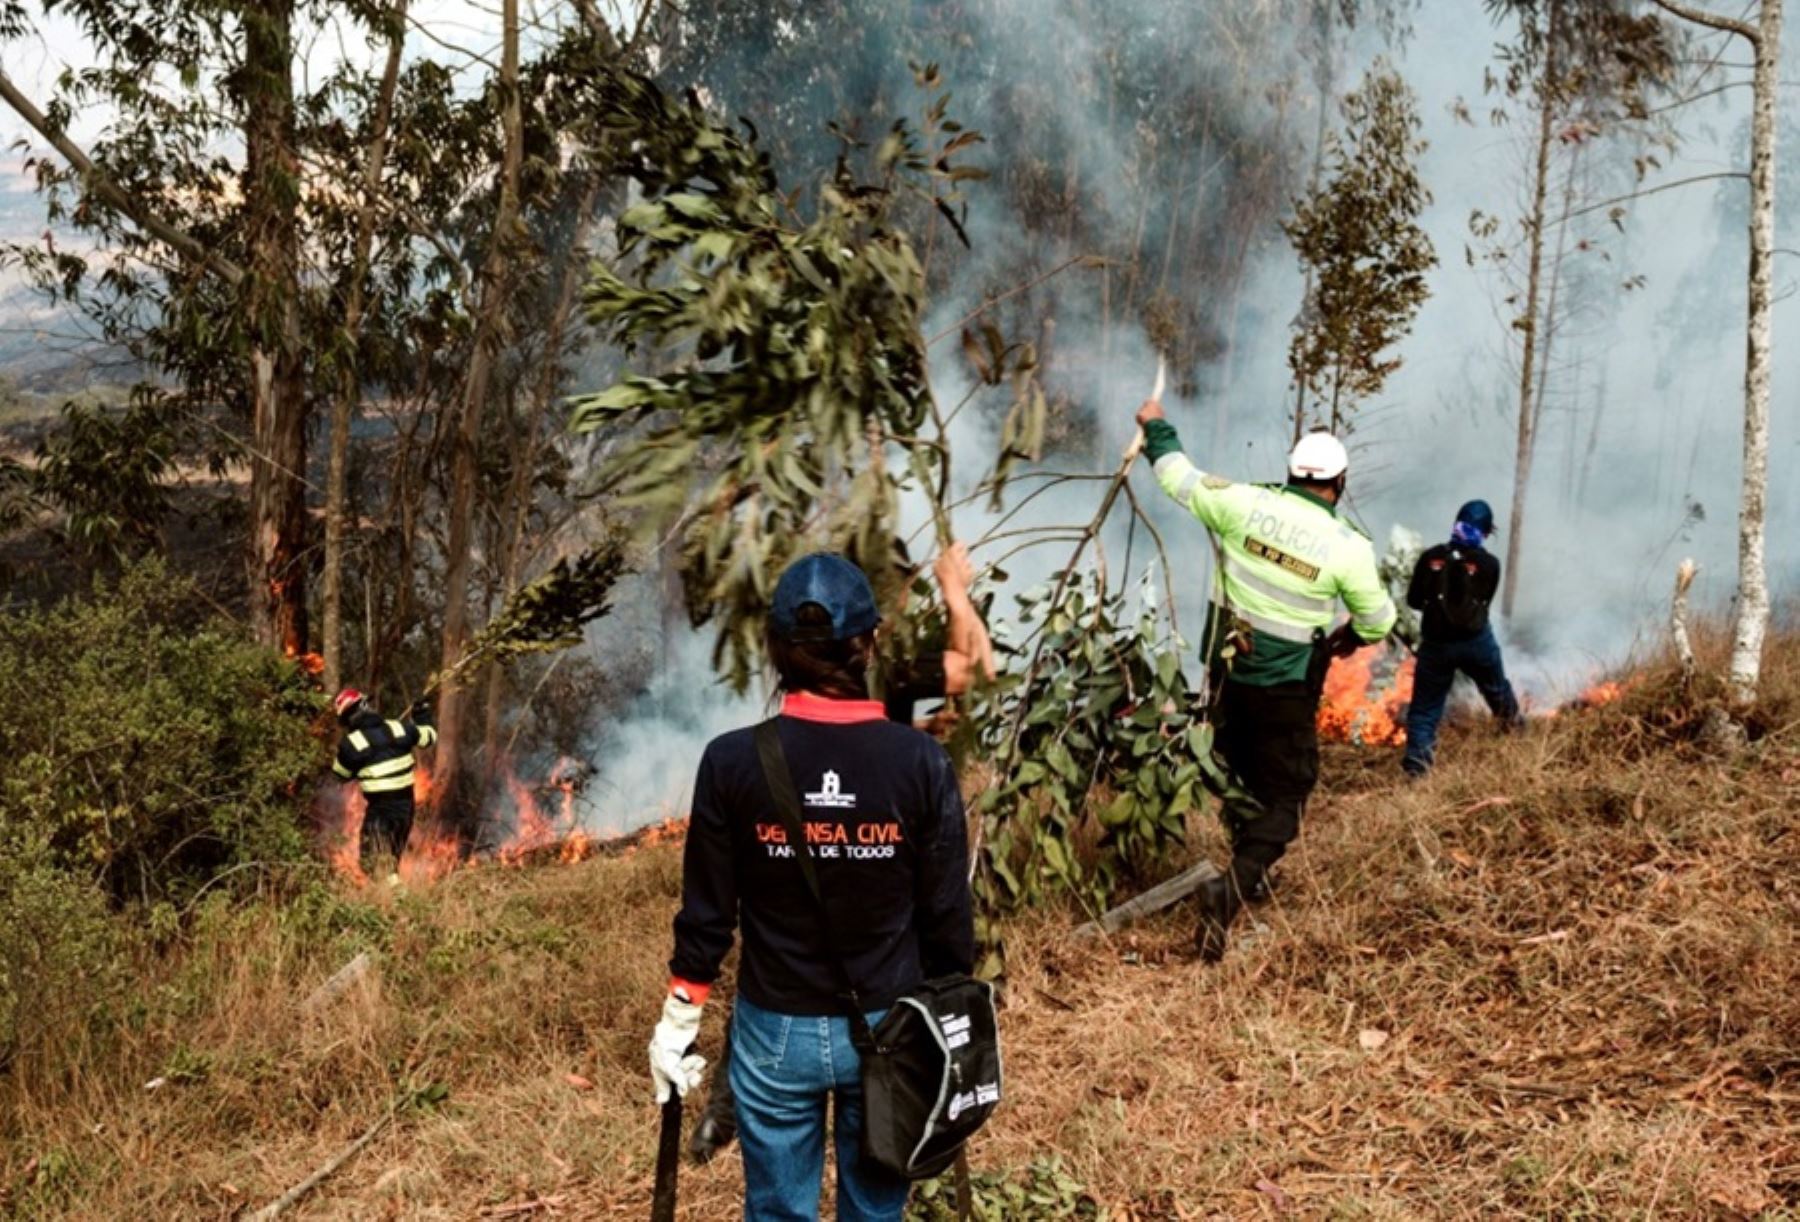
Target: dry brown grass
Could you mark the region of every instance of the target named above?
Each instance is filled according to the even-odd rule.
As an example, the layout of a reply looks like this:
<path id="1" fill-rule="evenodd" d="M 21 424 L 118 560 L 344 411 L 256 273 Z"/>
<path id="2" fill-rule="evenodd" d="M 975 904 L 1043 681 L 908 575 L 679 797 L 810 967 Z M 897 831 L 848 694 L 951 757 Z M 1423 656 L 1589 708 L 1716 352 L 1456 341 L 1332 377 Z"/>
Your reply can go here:
<path id="1" fill-rule="evenodd" d="M 1336 748 L 1301 844 L 1284 865 L 1281 891 L 1218 968 L 1191 961 L 1185 908 L 1098 947 L 1069 941 L 1067 914 L 1045 914 L 1010 926 L 1009 1102 L 974 1151 L 981 1168 L 1017 1168 L 1052 1150 L 1114 1217 L 1466 1217 L 1800 1217 L 1800 678 L 1791 636 L 1776 658 L 1752 751 L 1728 763 L 1707 755 L 1666 667 L 1652 667 L 1618 704 L 1566 714 L 1510 739 L 1453 727 L 1431 781 L 1400 787 L 1391 755 Z M 566 1217 L 644 1216 L 656 1128 L 640 1051 L 655 1013 L 678 879 L 678 853 L 668 846 L 575 866 L 464 873 L 421 895 L 371 901 L 316 892 L 283 908 L 218 908 L 178 950 L 145 960 L 133 1031 L 60 1068 L 24 1066 L 0 1084 L 0 1184 L 14 1212 L 93 1217 L 224 1217 L 276 1195 L 364 1129 L 407 1082 L 449 1087 L 441 1107 L 409 1112 L 296 1211 L 308 1218 L 459 1218 L 542 1197 Z M 739 1169 L 730 1155 L 683 1178 L 685 1218 L 733 1217 Z M 380 975 L 312 1021 L 296 1002 L 364 946 L 378 951 Z"/>

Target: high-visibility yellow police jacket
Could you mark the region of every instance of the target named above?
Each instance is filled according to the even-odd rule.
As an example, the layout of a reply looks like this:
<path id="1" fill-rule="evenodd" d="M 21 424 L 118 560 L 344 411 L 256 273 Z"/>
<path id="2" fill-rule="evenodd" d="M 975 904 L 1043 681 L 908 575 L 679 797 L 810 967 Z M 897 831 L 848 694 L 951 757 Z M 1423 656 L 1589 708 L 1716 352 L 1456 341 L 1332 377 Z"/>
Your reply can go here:
<path id="1" fill-rule="evenodd" d="M 1337 514 L 1336 507 L 1301 487 L 1243 484 L 1201 471 L 1183 454 L 1173 425 L 1159 419 L 1145 426 L 1146 446 L 1160 487 L 1214 533 L 1219 545 L 1212 592 L 1215 620 L 1226 609 L 1251 629 L 1250 649 L 1232 663 L 1231 679 L 1260 687 L 1306 679 L 1316 634 L 1333 630 L 1338 599 L 1349 609 L 1353 630 L 1366 643 L 1380 642 L 1397 622 L 1397 610 L 1381 579 L 1371 540 Z M 1215 651 L 1224 634 L 1214 631 Z"/>
<path id="2" fill-rule="evenodd" d="M 432 725 L 416 725 L 409 721 L 385 720 L 373 714 L 367 714 L 355 720 L 339 745 L 333 770 L 342 780 L 356 779 L 365 795 L 410 792 L 414 785 L 416 764 L 414 749 L 434 744 L 438 734 Z"/>

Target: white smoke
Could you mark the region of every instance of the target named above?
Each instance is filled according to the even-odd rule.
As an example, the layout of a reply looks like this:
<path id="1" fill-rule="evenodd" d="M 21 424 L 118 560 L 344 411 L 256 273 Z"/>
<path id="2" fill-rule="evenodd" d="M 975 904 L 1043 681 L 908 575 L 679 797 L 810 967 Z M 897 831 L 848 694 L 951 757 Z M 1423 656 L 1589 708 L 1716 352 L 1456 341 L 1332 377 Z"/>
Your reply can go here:
<path id="1" fill-rule="evenodd" d="M 1734 587 L 1742 400 L 1744 237 L 1721 205 L 1741 182 L 1674 189 L 1628 205 L 1623 231 L 1602 234 L 1568 264 L 1592 284 L 1585 321 L 1567 336 L 1543 417 L 1525 535 L 1518 616 L 1500 627 L 1514 681 L 1539 706 L 1562 701 L 1658 638 L 1677 561 L 1690 554 L 1702 564 L 1696 607 L 1722 613 Z M 1400 353 L 1406 364 L 1362 414 L 1353 440 L 1352 509 L 1378 542 L 1403 526 L 1431 541 L 1446 536 L 1456 508 L 1470 498 L 1488 499 L 1505 525 L 1512 495 L 1518 383 L 1502 290 L 1491 271 L 1464 262 L 1472 210 L 1517 220 L 1519 133 L 1486 124 L 1482 80 L 1506 31 L 1477 18 L 1475 5 L 1417 5 L 1412 38 L 1396 51 L 1365 31 L 1352 40 L 1338 74 L 1339 93 L 1352 89 L 1376 52 L 1390 53 L 1416 93 L 1430 146 L 1421 171 L 1436 200 L 1422 220 L 1440 252 L 1430 299 Z M 1091 84 L 1116 68 L 1090 5 L 1044 0 L 1002 12 L 991 35 L 992 80 L 951 82 L 956 116 L 989 134 L 991 158 L 1009 156 L 1009 88 L 1031 89 L 1049 128 L 1101 190 L 1088 212 L 1114 227 L 1137 224 L 1144 184 L 1128 151 L 1141 135 L 1131 114 L 1113 114 Z M 1204 322 L 1236 338 L 1228 358 L 1199 366 L 1164 398 L 1189 454 L 1206 469 L 1251 482 L 1281 479 L 1291 405 L 1285 350 L 1301 292 L 1300 276 L 1272 215 L 1256 240 L 1238 320 L 1219 318 L 1203 284 L 1173 286 Z M 1076 267 L 1025 297 L 1021 315 L 1055 320 L 1046 379 L 1071 397 L 1064 439 L 1043 467 L 1101 477 L 1115 470 L 1157 363 L 1152 343 L 1130 320 L 1108 315 L 1099 272 Z M 761 703 L 728 699 L 711 682 L 706 640 L 695 640 L 623 723 L 597 761 L 623 812 L 676 808 L 705 738 L 761 714 Z M 994 290 L 1010 288 L 1051 262 L 998 190 L 975 186 L 967 225 L 975 250 L 931 306 L 927 335 L 950 330 Z M 1778 361 L 1769 504 L 1770 579 L 1778 598 L 1800 589 L 1800 502 L 1789 481 L 1800 436 L 1793 369 Z M 1744 163 L 1748 90 L 1734 90 L 1683 113 L 1681 153 L 1645 185 Z M 1195 641 L 1210 577 L 1211 551 L 1202 529 L 1157 493 L 1143 468 L 1133 486 L 1170 546 L 1170 574 L 1185 635 Z M 1233 84 L 1228 50 L 1194 45 L 1181 61 L 1251 128 L 1269 117 L 1258 82 Z M 996 413 L 972 408 L 957 417 L 953 432 L 959 498 L 971 492 L 999 445 Z M 1080 481 L 1037 499 L 1006 526 L 1086 524 L 1103 485 Z M 1105 21 L 1178 38 L 1187 8 L 1171 0 L 1130 0 L 1105 7 Z M 998 614 L 1010 614 L 1012 594 L 1053 575 L 1070 553 L 1065 542 L 1012 556 Z M 958 402 L 970 377 L 953 337 L 932 347 L 932 380 L 941 403 Z M 889 98 L 915 99 L 902 64 L 857 61 L 846 70 L 880 79 Z M 919 558 L 931 551 L 927 506 L 908 505 L 903 520 Z M 996 520 L 983 504 L 956 510 L 957 534 L 978 540 Z M 1102 545 L 1117 582 L 1123 560 L 1125 514 L 1118 511 Z M 1300 105 L 1287 133 L 1309 152 L 1312 119 Z M 1190 187 L 1224 203 L 1232 184 L 1212 179 Z M 1457 99 L 1470 100 L 1475 125 L 1452 115 Z M 977 562 L 993 562 L 1008 543 L 979 548 Z M 1133 570 L 1152 559 L 1140 534 Z M 1024 480 L 1007 497 L 1015 506 L 1034 485 Z M 1792 325 L 1793 312 L 1782 306 L 1776 328 Z M 1063 75 L 1045 80 L 1043 65 L 1062 65 Z M 1268 86 L 1289 64 L 1268 66 Z M 1630 150 L 1599 153 L 1629 163 Z"/>

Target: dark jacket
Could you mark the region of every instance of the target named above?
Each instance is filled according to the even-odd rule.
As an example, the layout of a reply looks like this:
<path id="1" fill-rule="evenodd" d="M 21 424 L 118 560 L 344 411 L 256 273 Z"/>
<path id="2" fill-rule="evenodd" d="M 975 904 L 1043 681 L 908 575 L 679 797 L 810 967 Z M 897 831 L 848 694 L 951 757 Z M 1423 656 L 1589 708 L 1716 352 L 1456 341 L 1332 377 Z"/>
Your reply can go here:
<path id="1" fill-rule="evenodd" d="M 880 703 L 832 700 L 790 695 L 779 719 L 780 736 L 803 811 L 836 947 L 841 950 L 866 1010 L 882 1009 L 926 978 L 972 970 L 974 950 L 964 809 L 954 770 L 942 746 L 919 730 L 887 721 Z M 744 936 L 737 988 L 754 1005 L 794 1016 L 841 1014 L 840 988 L 817 910 L 766 786 L 750 728 L 725 734 L 708 745 L 699 767 L 685 849 L 682 908 L 675 921 L 675 951 L 669 967 L 676 980 L 711 986 L 739 928 Z"/>
<path id="2" fill-rule="evenodd" d="M 1488 609 L 1501 580 L 1501 561 L 1483 548 L 1445 543 L 1427 549 L 1417 562 L 1408 588 L 1407 604 L 1422 613 L 1421 634 L 1425 642 L 1448 642 L 1472 640 L 1489 629 Z M 1446 607 L 1446 591 L 1459 605 Z M 1460 567 L 1460 572 L 1446 571 L 1452 565 Z"/>
<path id="3" fill-rule="evenodd" d="M 355 779 L 370 799 L 381 798 L 388 801 L 410 800 L 415 782 L 415 749 L 434 745 L 437 731 L 429 724 L 419 725 L 410 720 L 383 719 L 375 712 L 365 712 L 352 721 L 339 745 L 333 767 L 334 773 L 342 779 Z"/>

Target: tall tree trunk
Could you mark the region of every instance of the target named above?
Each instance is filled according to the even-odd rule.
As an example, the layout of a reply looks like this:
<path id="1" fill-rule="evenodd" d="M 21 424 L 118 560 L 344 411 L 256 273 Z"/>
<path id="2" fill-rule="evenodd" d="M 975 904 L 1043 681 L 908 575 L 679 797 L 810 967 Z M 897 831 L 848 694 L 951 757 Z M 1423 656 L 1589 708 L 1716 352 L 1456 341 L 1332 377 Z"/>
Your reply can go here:
<path id="1" fill-rule="evenodd" d="M 477 473 L 476 453 L 481 421 L 495 365 L 504 340 L 510 285 L 509 266 L 519 210 L 519 185 L 522 156 L 522 119 L 519 92 L 519 31 L 518 0 L 503 0 L 503 49 L 499 86 L 503 103 L 504 150 L 495 218 L 482 271 L 471 358 L 453 444 L 442 634 L 442 667 L 447 670 L 459 657 L 468 636 L 468 605 Z M 452 683 L 441 694 L 438 718 L 437 774 L 442 781 L 433 794 L 455 795 L 459 787 L 461 743 L 466 704 L 464 691 Z"/>
<path id="2" fill-rule="evenodd" d="M 306 649 L 306 399 L 298 301 L 298 206 L 300 176 L 296 154 L 292 76 L 292 0 L 264 0 L 244 6 L 245 188 L 249 258 L 246 307 L 253 338 L 250 351 L 251 397 L 249 598 L 253 631 L 262 643 L 296 657 Z"/>
<path id="3" fill-rule="evenodd" d="M 1333 21 L 1336 0 L 1316 0 L 1315 11 L 1319 58 L 1315 68 L 1315 77 L 1318 90 L 1318 111 L 1313 164 L 1311 168 L 1308 195 L 1315 198 L 1322 177 L 1335 65 L 1332 50 Z M 1305 384 L 1297 379 L 1295 387 L 1296 395 L 1293 422 L 1293 440 L 1296 445 L 1305 434 Z M 1301 309 L 1303 319 L 1312 306 L 1314 287 L 1314 270 L 1309 262 L 1305 270 Z"/>
<path id="4" fill-rule="evenodd" d="M 1509 526 L 1501 608 L 1504 616 L 1510 617 L 1514 611 L 1522 546 L 1523 523 L 1536 433 L 1536 410 L 1534 399 L 1546 204 L 1555 111 L 1559 89 L 1557 67 L 1562 0 L 1549 0 L 1544 63 L 1538 89 L 1539 127 L 1532 187 L 1532 207 L 1529 216 L 1527 290 L 1522 320 L 1523 348 L 1520 367 L 1519 414 L 1514 487 Z"/>
<path id="5" fill-rule="evenodd" d="M 600 179 L 596 176 L 583 192 L 579 205 L 577 226 L 570 245 L 557 300 L 546 335 L 542 367 L 532 393 L 526 430 L 516 453 L 509 492 L 510 514 L 504 545 L 501 595 L 508 598 L 519 587 L 524 551 L 524 541 L 533 497 L 535 469 L 543 426 L 562 379 L 564 338 L 588 264 L 583 250 L 591 232 L 593 212 L 598 200 Z M 483 758 L 488 768 L 494 766 L 505 687 L 504 671 L 498 665 L 488 665 L 485 678 L 487 688 Z"/>
<path id="6" fill-rule="evenodd" d="M 323 582 L 323 679 L 327 692 L 336 692 L 342 681 L 342 577 L 347 508 L 347 471 L 350 431 L 354 407 L 361 388 L 361 364 L 358 352 L 376 218 L 376 201 L 388 146 L 388 132 L 404 43 L 407 0 L 397 0 L 391 12 L 392 27 L 387 57 L 372 118 L 371 142 L 363 168 L 363 188 L 350 281 L 346 295 L 336 392 L 332 407 Z"/>
<path id="7" fill-rule="evenodd" d="M 1729 670 L 1730 695 L 1741 706 L 1755 701 L 1758 692 L 1762 655 L 1770 614 L 1765 551 L 1765 525 L 1772 357 L 1772 261 L 1775 233 L 1779 59 L 1784 0 L 1762 0 L 1755 60 L 1750 189 L 1748 316 L 1742 487 L 1740 508 L 1738 593 Z"/>

